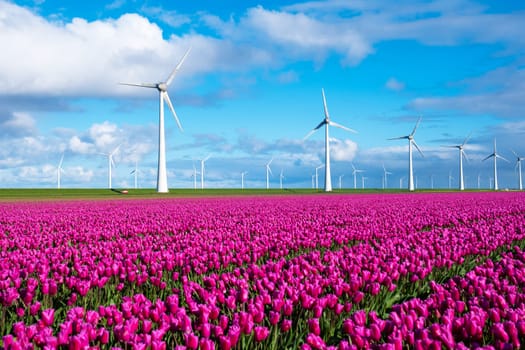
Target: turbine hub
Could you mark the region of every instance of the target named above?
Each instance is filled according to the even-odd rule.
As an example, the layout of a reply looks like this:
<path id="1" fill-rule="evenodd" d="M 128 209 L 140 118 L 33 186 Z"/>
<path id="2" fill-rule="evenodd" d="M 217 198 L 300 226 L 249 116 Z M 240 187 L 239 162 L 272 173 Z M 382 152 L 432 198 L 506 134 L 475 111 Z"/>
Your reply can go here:
<path id="1" fill-rule="evenodd" d="M 163 91 L 163 92 L 167 91 L 167 84 L 163 82 L 162 83 L 158 83 L 157 86 L 158 90 Z"/>

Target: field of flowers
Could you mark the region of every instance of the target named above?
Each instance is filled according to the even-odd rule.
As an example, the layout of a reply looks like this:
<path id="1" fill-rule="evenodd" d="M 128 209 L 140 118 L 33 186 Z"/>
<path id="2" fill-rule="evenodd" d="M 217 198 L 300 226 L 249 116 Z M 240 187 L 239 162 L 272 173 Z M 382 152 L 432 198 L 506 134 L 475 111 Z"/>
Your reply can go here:
<path id="1" fill-rule="evenodd" d="M 273 196 L 155 200 L 11 202 L 0 203 L 0 349 L 84 349 L 93 348 L 148 349 L 429 349 L 476 348 L 519 349 L 525 342 L 525 194 L 519 193 L 426 194 Z"/>

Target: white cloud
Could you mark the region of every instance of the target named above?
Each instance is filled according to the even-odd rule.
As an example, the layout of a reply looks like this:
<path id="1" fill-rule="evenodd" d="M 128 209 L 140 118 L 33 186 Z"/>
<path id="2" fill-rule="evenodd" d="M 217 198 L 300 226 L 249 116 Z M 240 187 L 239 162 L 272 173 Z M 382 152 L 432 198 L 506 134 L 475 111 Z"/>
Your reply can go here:
<path id="1" fill-rule="evenodd" d="M 77 135 L 70 137 L 69 144 L 69 148 L 73 153 L 88 154 L 93 153 L 94 150 L 92 144 L 82 141 Z"/>
<path id="2" fill-rule="evenodd" d="M 17 137 L 29 135 L 34 135 L 36 132 L 36 123 L 33 117 L 27 113 L 15 112 L 2 121 L 0 118 L 0 135 L 12 137 Z"/>
<path id="3" fill-rule="evenodd" d="M 385 87 L 390 90 L 395 91 L 401 91 L 404 89 L 405 85 L 404 83 L 400 81 L 393 77 L 390 77 L 385 84 Z"/>
<path id="4" fill-rule="evenodd" d="M 353 141 L 348 139 L 344 140 L 340 140 L 335 138 L 330 138 L 330 146 L 331 156 L 334 161 L 351 161 L 355 158 L 358 148 L 357 144 Z"/>
<path id="5" fill-rule="evenodd" d="M 117 141 L 118 135 L 120 131 L 117 126 L 117 125 L 108 121 L 104 121 L 104 122 L 100 124 L 96 123 L 91 126 L 88 131 L 89 136 L 98 150 L 103 150 L 109 152 L 109 148 L 116 145 Z"/>

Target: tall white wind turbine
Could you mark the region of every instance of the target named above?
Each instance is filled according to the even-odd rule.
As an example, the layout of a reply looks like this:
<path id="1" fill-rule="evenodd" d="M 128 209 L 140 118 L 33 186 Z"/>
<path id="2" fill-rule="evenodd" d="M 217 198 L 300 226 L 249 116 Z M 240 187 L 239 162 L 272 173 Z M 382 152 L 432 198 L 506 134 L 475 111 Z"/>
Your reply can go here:
<path id="1" fill-rule="evenodd" d="M 201 189 L 204 189 L 204 177 L 205 167 L 205 163 L 211 156 L 211 154 L 204 158 L 205 159 L 200 160 L 201 169 L 200 173 L 201 177 Z"/>
<path id="2" fill-rule="evenodd" d="M 354 185 L 354 189 L 357 189 L 357 173 L 361 173 L 365 171 L 364 170 L 358 169 L 355 167 L 353 163 L 351 165 L 353 170 L 352 171 Z"/>
<path id="3" fill-rule="evenodd" d="M 268 190 L 270 188 L 269 185 L 269 179 L 270 175 L 274 175 L 273 174 L 271 170 L 270 165 L 272 163 L 273 159 L 273 157 L 266 165 L 266 189 Z"/>
<path id="4" fill-rule="evenodd" d="M 508 162 L 509 161 L 497 153 L 496 140 L 495 138 L 494 141 L 494 149 L 493 153 L 489 155 L 481 161 L 484 161 L 492 157 L 494 158 L 493 162 L 494 180 L 494 190 L 498 190 L 499 189 L 498 185 L 497 168 L 497 160 L 498 158 L 504 160 Z"/>
<path id="5" fill-rule="evenodd" d="M 60 189 L 61 187 L 61 174 L 63 171 L 63 170 L 62 166 L 64 157 L 64 153 L 63 153 L 59 162 L 57 169 L 57 188 Z"/>
<path id="6" fill-rule="evenodd" d="M 520 192 L 522 189 L 523 191 L 522 174 L 522 169 L 521 164 L 522 160 L 525 160 L 525 157 L 520 157 L 515 151 L 511 150 L 516 157 L 516 166 L 518 170 L 518 183 Z"/>
<path id="7" fill-rule="evenodd" d="M 463 191 L 465 187 L 464 184 L 463 162 L 463 158 L 465 158 L 468 162 L 468 158 L 464 150 L 464 147 L 470 137 L 470 135 L 468 135 L 465 139 L 463 143 L 459 145 L 447 146 L 443 147 L 456 148 L 459 150 L 459 190 Z"/>
<path id="8" fill-rule="evenodd" d="M 164 114 L 164 103 L 165 101 L 171 111 L 180 130 L 182 131 L 182 126 L 172 104 L 167 91 L 168 87 L 172 82 L 176 74 L 179 70 L 191 49 L 190 47 L 186 52 L 182 58 L 165 82 L 151 83 L 142 83 L 138 84 L 134 83 L 119 83 L 125 85 L 157 89 L 159 93 L 159 135 L 158 158 L 157 185 L 157 192 L 161 193 L 165 193 L 169 192 L 167 180 L 166 160 L 165 141 Z"/>
<path id="9" fill-rule="evenodd" d="M 311 136 L 314 132 L 323 126 L 325 126 L 325 182 L 324 191 L 327 192 L 333 191 L 332 190 L 330 167 L 329 127 L 330 125 L 350 132 L 357 133 L 355 130 L 346 127 L 330 120 L 330 118 L 328 110 L 325 96 L 324 89 L 322 89 L 323 104 L 324 110 L 324 119 L 313 129 L 303 138 L 306 139 Z"/>
<path id="10" fill-rule="evenodd" d="M 383 182 L 383 189 L 387 188 L 388 187 L 387 176 L 387 175 L 391 175 L 392 173 L 387 171 L 384 165 L 384 163 L 382 164 L 384 173 Z"/>
<path id="11" fill-rule="evenodd" d="M 423 156 L 422 152 L 415 141 L 414 136 L 415 133 L 422 118 L 420 117 L 417 122 L 411 134 L 404 136 L 388 139 L 391 140 L 406 139 L 408 140 L 409 150 L 409 166 L 408 183 L 409 181 L 408 187 L 409 191 L 414 191 L 413 165 L 412 156 L 412 146 L 415 146 L 419 153 Z"/>

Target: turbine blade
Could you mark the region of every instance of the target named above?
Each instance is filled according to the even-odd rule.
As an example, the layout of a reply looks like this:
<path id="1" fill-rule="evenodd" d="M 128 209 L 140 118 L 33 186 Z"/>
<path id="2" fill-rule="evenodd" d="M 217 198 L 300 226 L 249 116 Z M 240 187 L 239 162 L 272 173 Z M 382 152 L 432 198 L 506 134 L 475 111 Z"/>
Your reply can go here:
<path id="1" fill-rule="evenodd" d="M 190 46 L 178 64 L 172 72 L 166 81 L 166 85 L 169 86 L 173 80 L 176 74 L 180 68 L 191 50 L 191 46 Z"/>
<path id="2" fill-rule="evenodd" d="M 173 115 L 178 126 L 181 132 L 183 129 L 178 117 L 174 109 L 168 94 L 166 94 L 168 93 L 164 91 L 160 93 L 162 97 L 167 104 Z"/>
<path id="3" fill-rule="evenodd" d="M 326 101 L 324 90 L 324 88 L 322 88 L 323 105 L 324 109 L 325 118 L 329 120 L 329 114 Z"/>
<path id="4" fill-rule="evenodd" d="M 462 156 L 464 156 L 464 157 L 467 161 L 471 161 L 470 160 L 467 155 L 465 151 L 462 149 L 461 148 L 461 152 L 460 150 Z"/>
<path id="5" fill-rule="evenodd" d="M 115 163 L 112 157 L 110 159 L 111 166 L 114 168 L 116 167 L 115 164 Z"/>
<path id="6" fill-rule="evenodd" d="M 211 154 L 210 154 L 203 159 L 204 162 L 208 160 L 211 156 Z"/>
<path id="7" fill-rule="evenodd" d="M 511 148 L 511 152 L 518 158 L 520 158 L 518 154 L 513 150 Z"/>
<path id="8" fill-rule="evenodd" d="M 486 157 L 483 159 L 481 160 L 484 161 L 496 155 L 494 154 L 490 154 L 490 155 Z"/>
<path id="9" fill-rule="evenodd" d="M 272 159 L 268 162 L 267 166 L 268 166 L 273 162 L 274 158 L 270 158 Z"/>
<path id="10" fill-rule="evenodd" d="M 122 144 L 119 144 L 110 154 L 112 157 L 117 151 L 118 153 L 118 151 Z"/>
<path id="11" fill-rule="evenodd" d="M 137 87 L 152 88 L 157 88 L 157 84 L 149 83 L 125 83 L 121 82 L 118 84 L 122 85 L 133 86 Z"/>
<path id="12" fill-rule="evenodd" d="M 402 136 L 400 137 L 390 138 L 386 140 L 394 140 L 407 139 L 410 137 L 408 136 Z"/>
<path id="13" fill-rule="evenodd" d="M 508 160 L 502 156 L 501 156 L 497 154 L 496 153 L 496 157 L 510 163 L 509 160 Z"/>
<path id="14" fill-rule="evenodd" d="M 329 125 L 331 125 L 338 128 L 351 132 L 355 133 L 359 133 L 358 132 L 354 130 L 337 123 L 332 121 L 331 122 L 330 120 Z"/>
<path id="15" fill-rule="evenodd" d="M 415 141 L 416 140 L 412 140 L 412 142 L 416 149 L 418 150 L 422 157 L 424 157 L 424 156 L 421 150 Z"/>
<path id="16" fill-rule="evenodd" d="M 61 169 L 64 157 L 64 154 L 62 154 L 58 167 L 60 169 Z"/>
<path id="17" fill-rule="evenodd" d="M 464 146 L 470 138 L 472 134 L 472 133 L 471 131 L 465 139 L 462 145 L 460 146 Z"/>
<path id="18" fill-rule="evenodd" d="M 415 133 L 421 121 L 422 117 L 420 116 L 411 134 L 409 135 L 413 136 Z"/>
<path id="19" fill-rule="evenodd" d="M 136 173 L 135 172 L 135 170 L 133 170 L 129 173 L 132 174 Z"/>
<path id="20" fill-rule="evenodd" d="M 267 167 L 269 174 L 273 176 L 273 174 L 269 165 L 267 165 Z"/>
<path id="21" fill-rule="evenodd" d="M 307 134 L 303 137 L 303 140 L 309 139 L 308 138 L 326 123 L 324 119 L 322 122 L 313 129 Z"/>

